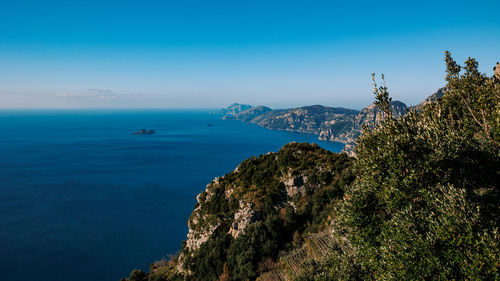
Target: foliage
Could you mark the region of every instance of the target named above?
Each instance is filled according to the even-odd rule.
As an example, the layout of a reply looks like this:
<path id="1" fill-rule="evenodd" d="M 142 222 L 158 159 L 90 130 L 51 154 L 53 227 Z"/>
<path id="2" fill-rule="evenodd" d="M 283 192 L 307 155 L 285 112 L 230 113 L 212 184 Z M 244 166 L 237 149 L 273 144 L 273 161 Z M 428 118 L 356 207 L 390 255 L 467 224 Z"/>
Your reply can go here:
<path id="1" fill-rule="evenodd" d="M 388 89 L 385 82 L 385 76 L 382 74 L 381 76 L 383 84 L 383 85 L 379 86 L 376 81 L 375 77 L 375 73 L 372 74 L 372 78 L 374 89 L 374 93 L 376 97 L 375 100 L 374 104 L 383 112 L 385 118 L 389 120 L 392 119 L 392 111 L 390 107 L 390 102 L 391 104 L 392 99 L 389 95 Z"/>
<path id="2" fill-rule="evenodd" d="M 500 79 L 478 72 L 478 62 L 470 57 L 462 68 L 446 51 L 447 87 L 444 96 L 436 102 L 427 104 L 420 112 L 411 111 L 396 120 L 392 113 L 387 85 L 378 86 L 373 75 L 376 104 L 384 113 L 384 119 L 372 128 L 368 128 L 359 139 L 356 161 L 345 154 L 334 154 L 310 144 L 289 143 L 278 152 L 250 158 L 241 163 L 237 169 L 211 183 L 198 197 L 198 203 L 188 223 L 193 230 L 204 230 L 215 227 L 199 249 L 189 250 L 184 242 L 182 255 L 146 274 L 135 270 L 127 280 L 254 280 L 260 276 L 283 278 L 288 273 L 280 269 L 280 263 L 287 263 L 297 280 L 500 280 L 499 188 L 500 176 Z M 252 207 L 251 223 L 235 238 L 229 234 L 235 220 L 235 214 L 242 210 L 242 202 Z M 291 179 L 296 189 L 295 193 L 288 190 Z M 310 253 L 313 247 L 319 248 L 323 254 Z M 183 276 L 176 270 L 183 265 Z"/>
<path id="3" fill-rule="evenodd" d="M 138 269 L 134 269 L 130 274 L 130 275 L 127 279 L 123 279 L 121 280 L 132 281 L 148 281 L 147 273 L 143 272 L 143 271 Z"/>
<path id="4" fill-rule="evenodd" d="M 219 225 L 204 244 L 196 251 L 185 250 L 184 267 L 192 273 L 186 276 L 190 280 L 216 280 L 223 277 L 229 280 L 254 280 L 258 276 L 258 272 L 268 270 L 265 264 L 272 265 L 272 260 L 276 260 L 280 252 L 293 246 L 293 241 L 302 241 L 300 237 L 306 233 L 320 230 L 329 225 L 333 204 L 342 197 L 344 187 L 354 179 L 350 169 L 352 159 L 345 154 L 335 154 L 322 149 L 318 146 L 305 143 L 291 143 L 284 146 L 279 152 L 253 157 L 241 163 L 236 171 L 231 172 L 208 186 L 206 191 L 200 194 L 197 208 L 190 219 L 198 221 L 189 225 L 195 229 L 203 229 L 213 225 Z M 236 239 L 228 234 L 229 228 L 233 222 L 235 213 L 241 209 L 239 201 L 252 202 L 253 220 Z M 303 188 L 303 192 L 299 192 L 292 197 L 288 195 L 283 180 L 290 177 L 295 180 L 298 187 Z M 232 191 L 231 196 L 225 195 L 228 190 Z"/>
<path id="5" fill-rule="evenodd" d="M 499 210 L 500 155 L 498 142 L 499 127 L 500 85 L 497 79 L 488 77 L 478 71 L 476 60 L 469 58 L 465 63 L 464 71 L 446 52 L 448 90 L 442 99 L 425 107 L 422 113 L 410 112 L 404 117 L 396 120 L 387 118 L 377 126 L 360 137 L 354 169 L 357 178 L 346 191 L 343 202 L 338 206 L 337 235 L 346 238 L 348 242 L 319 264 L 311 265 L 304 278 L 311 280 L 499 280 L 498 263 L 500 259 Z M 376 97 L 380 98 L 380 91 L 375 91 Z"/>

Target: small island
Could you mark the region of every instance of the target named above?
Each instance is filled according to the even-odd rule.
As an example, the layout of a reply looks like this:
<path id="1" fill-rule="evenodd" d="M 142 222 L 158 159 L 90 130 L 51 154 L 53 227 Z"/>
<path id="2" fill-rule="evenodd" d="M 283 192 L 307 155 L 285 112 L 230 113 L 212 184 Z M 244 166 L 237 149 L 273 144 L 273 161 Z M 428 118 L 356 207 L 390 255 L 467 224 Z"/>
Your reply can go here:
<path id="1" fill-rule="evenodd" d="M 151 135 L 155 134 L 155 130 L 151 129 L 149 130 L 143 129 L 141 129 L 137 131 L 132 133 L 134 135 Z"/>

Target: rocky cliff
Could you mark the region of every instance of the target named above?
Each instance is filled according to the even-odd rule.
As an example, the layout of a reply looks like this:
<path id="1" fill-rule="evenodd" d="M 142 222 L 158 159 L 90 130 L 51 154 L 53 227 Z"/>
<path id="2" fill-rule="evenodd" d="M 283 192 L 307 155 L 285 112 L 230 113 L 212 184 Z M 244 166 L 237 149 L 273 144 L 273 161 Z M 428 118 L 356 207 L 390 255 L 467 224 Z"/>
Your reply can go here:
<path id="1" fill-rule="evenodd" d="M 331 207 L 342 198 L 344 187 L 354 179 L 350 168 L 354 160 L 345 154 L 336 154 L 325 150 L 314 144 L 300 143 L 289 143 L 277 152 L 272 152 L 245 160 L 236 169 L 225 175 L 215 179 L 198 195 L 194 210 L 188 220 L 188 233 L 179 256 L 167 262 L 154 264 L 149 275 L 151 280 L 229 280 L 223 278 L 226 273 L 231 276 L 230 280 L 254 280 L 266 272 L 270 272 L 278 266 L 279 255 L 302 246 L 303 240 L 312 234 L 331 230 Z"/>

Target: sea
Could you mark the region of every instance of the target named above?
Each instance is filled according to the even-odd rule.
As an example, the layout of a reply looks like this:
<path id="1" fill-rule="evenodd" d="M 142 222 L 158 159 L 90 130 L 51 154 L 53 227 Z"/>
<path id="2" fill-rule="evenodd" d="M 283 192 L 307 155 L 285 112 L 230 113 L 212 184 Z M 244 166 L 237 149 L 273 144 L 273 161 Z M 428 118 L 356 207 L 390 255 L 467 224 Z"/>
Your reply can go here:
<path id="1" fill-rule="evenodd" d="M 315 135 L 272 130 L 234 120 L 225 120 L 213 109 L 198 110 L 1 110 L 0 116 L 0 280 L 9 281 L 33 280 L 42 281 L 86 281 L 90 280 L 117 281 L 126 276 L 135 268 L 147 270 L 152 262 L 177 253 L 187 233 L 186 221 L 195 205 L 195 197 L 212 180 L 231 171 L 244 159 L 280 149 L 285 144 L 292 141 L 315 143 L 333 152 L 338 152 L 344 147 L 341 143 L 319 141 Z M 132 135 L 141 128 L 156 130 L 155 135 Z"/>

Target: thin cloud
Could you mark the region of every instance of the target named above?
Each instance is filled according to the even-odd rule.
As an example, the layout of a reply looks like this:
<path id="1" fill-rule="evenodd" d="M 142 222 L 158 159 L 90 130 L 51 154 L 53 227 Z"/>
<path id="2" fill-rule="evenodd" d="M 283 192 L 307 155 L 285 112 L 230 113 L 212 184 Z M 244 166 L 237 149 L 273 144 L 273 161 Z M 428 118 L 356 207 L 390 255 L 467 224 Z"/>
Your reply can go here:
<path id="1" fill-rule="evenodd" d="M 95 88 L 92 88 L 88 89 L 89 93 L 85 96 L 91 98 L 108 99 L 115 99 L 119 96 L 118 95 L 115 91 L 109 89 Z"/>
<path id="2" fill-rule="evenodd" d="M 95 88 L 90 88 L 85 91 L 86 92 L 80 93 L 57 93 L 52 95 L 55 97 L 65 98 L 84 99 L 117 99 L 120 95 L 114 91 L 109 89 Z"/>

